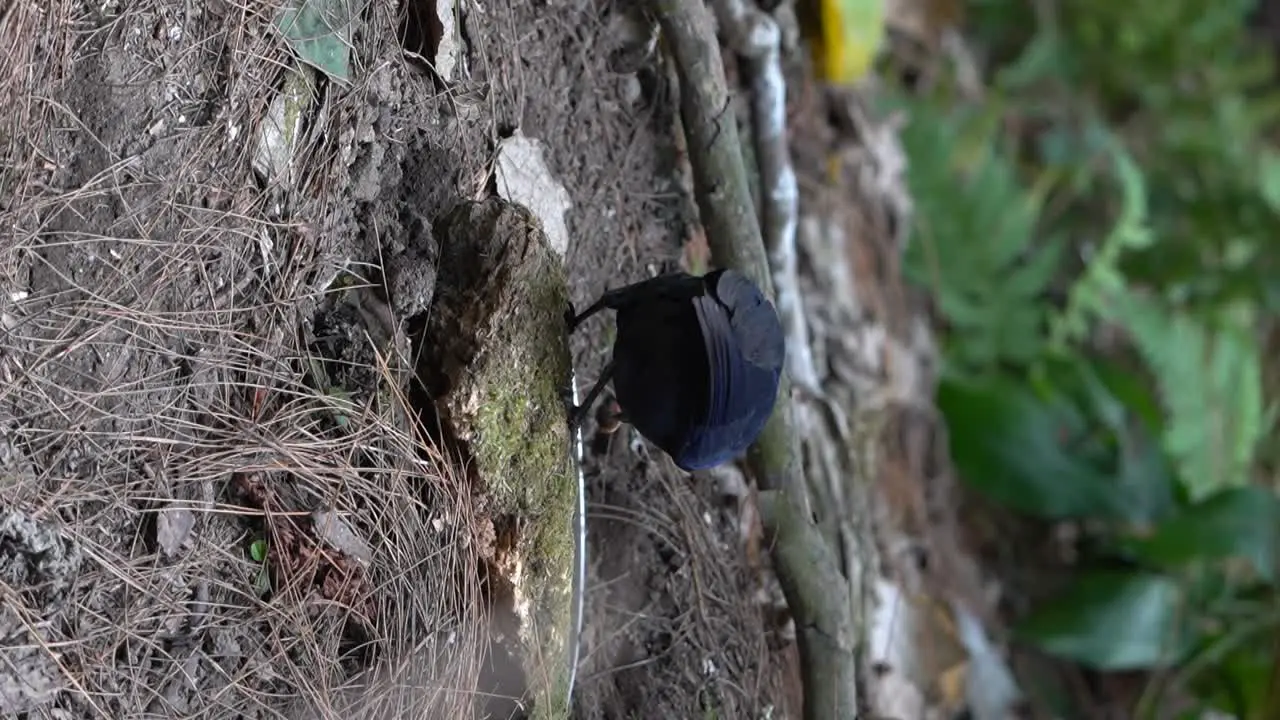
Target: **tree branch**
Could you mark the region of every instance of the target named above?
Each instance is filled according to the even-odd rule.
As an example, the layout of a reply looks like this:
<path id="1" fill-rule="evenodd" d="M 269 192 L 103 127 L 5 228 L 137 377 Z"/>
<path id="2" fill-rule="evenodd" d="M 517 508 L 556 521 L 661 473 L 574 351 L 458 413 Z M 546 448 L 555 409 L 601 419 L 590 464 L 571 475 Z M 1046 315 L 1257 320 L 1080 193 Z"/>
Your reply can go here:
<path id="1" fill-rule="evenodd" d="M 680 85 L 681 113 L 700 215 L 715 264 L 743 272 L 776 300 L 788 334 L 789 367 L 783 375 L 776 409 L 747 457 L 761 489 L 761 516 L 774 539 L 771 555 L 796 625 L 805 689 L 805 719 L 857 718 L 857 636 L 849 587 L 842 579 L 836 552 L 814 523 L 800 457 L 790 375 L 799 365 L 803 381 L 816 388 L 796 276 L 795 246 L 797 191 L 785 140 L 785 89 L 778 60 L 778 31 L 770 18 L 759 14 L 753 29 L 745 23 L 736 24 L 741 37 L 762 49 L 760 62 L 752 63 L 756 92 L 753 105 L 758 134 L 755 140 L 761 160 L 762 199 L 769 252 L 750 194 L 737 125 L 732 110 L 712 17 L 703 3 L 695 0 L 651 0 L 660 22 L 666 46 L 674 60 Z M 732 22 L 733 7 L 721 11 Z M 746 6 L 738 2 L 742 17 L 747 17 Z"/>
<path id="2" fill-rule="evenodd" d="M 700 217 L 715 264 L 745 273 L 770 297 L 776 297 L 760 228 L 747 183 L 737 124 L 734 118 L 711 15 L 703 3 L 692 0 L 651 0 L 658 16 L 666 44 L 674 60 L 680 84 L 681 113 Z M 779 386 L 779 402 L 760 437 L 747 454 L 761 489 L 785 489 L 796 494 L 797 503 L 808 513 L 809 506 L 795 449 L 790 372 L 786 372 Z"/>
<path id="3" fill-rule="evenodd" d="M 796 240 L 799 209 L 797 180 L 791 164 L 786 129 L 786 86 L 781 65 L 781 29 L 771 16 L 748 4 L 748 0 L 713 0 L 717 19 L 735 51 L 746 59 L 752 83 L 751 103 L 753 136 L 761 186 L 761 213 L 763 241 L 767 251 L 779 314 L 788 339 L 789 369 L 794 382 L 811 395 L 821 394 L 814 367 L 798 278 Z"/>

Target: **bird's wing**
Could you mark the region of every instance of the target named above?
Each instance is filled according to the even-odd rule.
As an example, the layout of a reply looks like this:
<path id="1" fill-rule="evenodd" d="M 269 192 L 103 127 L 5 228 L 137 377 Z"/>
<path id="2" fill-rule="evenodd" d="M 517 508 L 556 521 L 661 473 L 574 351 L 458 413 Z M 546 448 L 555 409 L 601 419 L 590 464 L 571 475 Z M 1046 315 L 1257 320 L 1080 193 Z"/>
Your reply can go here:
<path id="1" fill-rule="evenodd" d="M 713 292 L 728 314 L 728 320 L 740 352 L 753 364 L 769 370 L 780 370 L 785 356 L 785 344 L 783 331 L 775 309 L 764 296 L 756 284 L 743 274 L 732 270 L 725 270 L 714 279 Z"/>
<path id="2" fill-rule="evenodd" d="M 727 461 L 740 454 L 758 434 L 770 415 L 776 384 L 763 379 L 769 372 L 753 367 L 738 349 L 728 314 L 714 298 L 706 296 L 694 300 L 708 359 L 708 406 L 704 421 L 692 428 L 675 461 L 682 467 L 690 471 L 714 466 Z M 762 401 L 761 394 L 768 392 L 768 397 Z"/>
<path id="3" fill-rule="evenodd" d="M 680 459 L 689 468 L 707 467 L 721 463 L 741 452 L 758 434 L 771 413 L 782 361 L 781 326 L 770 328 L 767 319 L 773 315 L 772 307 L 763 301 L 763 296 L 756 291 L 755 295 L 762 303 L 758 306 L 727 308 L 723 298 L 710 294 L 695 298 L 693 303 L 701 330 L 708 363 L 708 405 L 705 420 L 689 437 Z M 754 344 L 754 358 L 744 352 L 743 337 Z M 725 274 L 709 281 L 718 291 Z M 750 314 L 760 315 L 765 314 L 764 320 L 752 320 Z M 746 323 L 737 322 L 740 316 L 748 316 Z M 764 334 L 758 338 L 750 337 L 752 332 Z"/>
<path id="4" fill-rule="evenodd" d="M 707 358 L 709 374 L 708 383 L 710 389 L 705 425 L 712 426 L 723 424 L 727 418 L 732 417 L 730 404 L 735 384 L 742 374 L 742 357 L 733 345 L 734 337 L 728 314 L 711 296 L 705 295 L 694 299 L 693 303 L 701 330 Z"/>

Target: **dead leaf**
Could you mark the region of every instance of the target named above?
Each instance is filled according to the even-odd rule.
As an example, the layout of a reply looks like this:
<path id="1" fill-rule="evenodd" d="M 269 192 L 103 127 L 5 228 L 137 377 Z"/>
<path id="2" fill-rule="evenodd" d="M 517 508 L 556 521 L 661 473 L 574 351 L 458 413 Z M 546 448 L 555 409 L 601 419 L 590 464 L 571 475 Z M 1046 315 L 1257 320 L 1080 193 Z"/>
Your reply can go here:
<path id="1" fill-rule="evenodd" d="M 956 635 L 954 623 L 949 616 L 949 607 L 923 594 L 910 594 L 895 582 L 881 578 L 876 581 L 877 605 L 871 619 L 868 638 L 871 660 L 893 668 L 905 681 L 927 693 L 935 687 L 939 677 L 967 658 L 965 651 Z"/>
<path id="2" fill-rule="evenodd" d="M 457 8 L 456 0 L 434 0 L 434 14 L 429 31 L 430 40 L 433 47 L 433 68 L 442 81 L 447 83 L 452 82 L 461 56 L 461 43 L 459 38 Z"/>
<path id="3" fill-rule="evenodd" d="M 288 189 L 295 179 L 296 164 L 294 154 L 300 142 L 306 114 L 314 99 L 313 73 L 308 67 L 300 67 L 287 72 L 283 88 L 273 99 L 258 129 L 257 142 L 252 166 L 268 185 L 281 184 Z"/>
<path id="4" fill-rule="evenodd" d="M 518 128 L 513 135 L 499 144 L 496 170 L 498 194 L 506 200 L 525 206 L 539 219 L 552 249 L 563 259 L 567 251 L 569 242 L 568 232 L 564 217 L 565 212 L 573 206 L 568 192 L 551 173 L 546 164 L 541 141 L 525 137 Z"/>
<path id="5" fill-rule="evenodd" d="M 166 555 L 172 556 L 177 553 L 188 538 L 194 525 L 194 515 L 189 510 L 182 508 L 166 508 L 159 511 L 157 518 L 156 542 Z"/>
<path id="6" fill-rule="evenodd" d="M 315 511 L 312 516 L 316 535 L 333 548 L 357 561 L 361 565 L 366 568 L 372 563 L 372 549 L 351 527 L 348 523 L 335 512 L 327 511 Z"/>
<path id="7" fill-rule="evenodd" d="M 955 610 L 959 638 L 968 653 L 967 671 L 965 675 L 965 703 L 975 720 L 1008 720 L 1019 716 L 1018 709 L 1023 697 L 1012 670 L 1007 663 L 1001 651 L 994 646 L 978 619 L 958 605 Z"/>
<path id="8" fill-rule="evenodd" d="M 926 47 L 936 48 L 945 29 L 956 27 L 963 19 L 963 4 L 957 0 L 885 0 L 885 24 L 896 32 L 917 42 Z"/>
<path id="9" fill-rule="evenodd" d="M 889 668 L 876 675 L 870 683 L 871 704 L 877 716 L 887 718 L 922 718 L 930 716 L 924 694 L 902 674 Z"/>

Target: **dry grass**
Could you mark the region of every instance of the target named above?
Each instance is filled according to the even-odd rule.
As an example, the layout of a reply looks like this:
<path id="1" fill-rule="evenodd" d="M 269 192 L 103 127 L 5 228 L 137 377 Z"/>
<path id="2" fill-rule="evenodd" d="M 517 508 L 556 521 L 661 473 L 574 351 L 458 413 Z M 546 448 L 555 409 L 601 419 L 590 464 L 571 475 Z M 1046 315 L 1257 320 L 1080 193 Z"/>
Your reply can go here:
<path id="1" fill-rule="evenodd" d="M 462 717 L 472 705 L 486 624 L 476 586 L 469 514 L 456 472 L 402 421 L 404 397 L 367 388 L 343 427 L 336 427 L 328 399 L 308 382 L 305 331 L 343 257 L 314 227 L 283 219 L 271 194 L 259 192 L 249 164 L 250 139 L 289 54 L 268 27 L 276 3 L 220 4 L 196 12 L 189 3 L 153 1 L 105 6 L 18 0 L 2 11 L 0 70 L 0 139 L 7 152 L 0 179 L 0 314 L 0 438 L 4 507 L 57 530 L 80 550 L 71 586 L 55 596 L 0 580 L 7 615 L 0 615 L 0 633 L 53 661 L 65 692 L 58 705 L 82 717 L 287 717 Z M 279 586 L 265 601 L 254 588 L 258 569 L 246 551 L 261 521 L 228 490 L 235 473 L 257 473 L 300 512 L 324 506 L 341 512 L 374 549 L 360 615 L 307 587 Z M 322 203 L 339 157 L 336 140 L 316 132 L 300 195 Z M 170 509 L 189 509 L 197 519 L 186 544 L 170 556 L 156 546 L 155 516 Z M 380 10 L 360 40 L 367 45 L 390 42 L 394 19 Z M 14 654 L 0 664 L 0 673 L 23 672 Z M 356 87 L 333 101 L 332 114 L 361 90 Z M 126 99 L 123 86 L 150 97 L 146 103 Z"/>
<path id="2" fill-rule="evenodd" d="M 714 505 L 710 480 L 672 472 L 669 458 L 655 457 L 630 487 L 611 487 L 589 509 L 590 533 L 609 537 L 611 547 L 598 549 L 597 585 L 587 588 L 595 612 L 589 620 L 580 677 L 582 712 L 588 717 L 697 717 L 718 718 L 787 717 L 783 676 L 779 672 L 761 604 L 762 579 L 743 550 L 743 518 L 735 508 Z"/>

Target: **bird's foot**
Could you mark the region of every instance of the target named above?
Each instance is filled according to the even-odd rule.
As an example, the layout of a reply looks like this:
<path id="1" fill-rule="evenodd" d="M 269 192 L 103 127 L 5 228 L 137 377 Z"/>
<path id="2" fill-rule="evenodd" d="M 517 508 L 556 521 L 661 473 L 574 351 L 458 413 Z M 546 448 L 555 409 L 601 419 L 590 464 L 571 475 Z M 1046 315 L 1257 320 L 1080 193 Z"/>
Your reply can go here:
<path id="1" fill-rule="evenodd" d="M 611 434 L 616 432 L 625 421 L 625 415 L 615 399 L 610 398 L 600 405 L 596 413 L 596 420 L 599 434 Z"/>
<path id="2" fill-rule="evenodd" d="M 573 401 L 573 388 L 563 388 L 560 393 L 561 400 L 565 407 L 570 429 L 575 430 L 581 425 L 587 413 L 588 407 L 578 405 Z"/>

